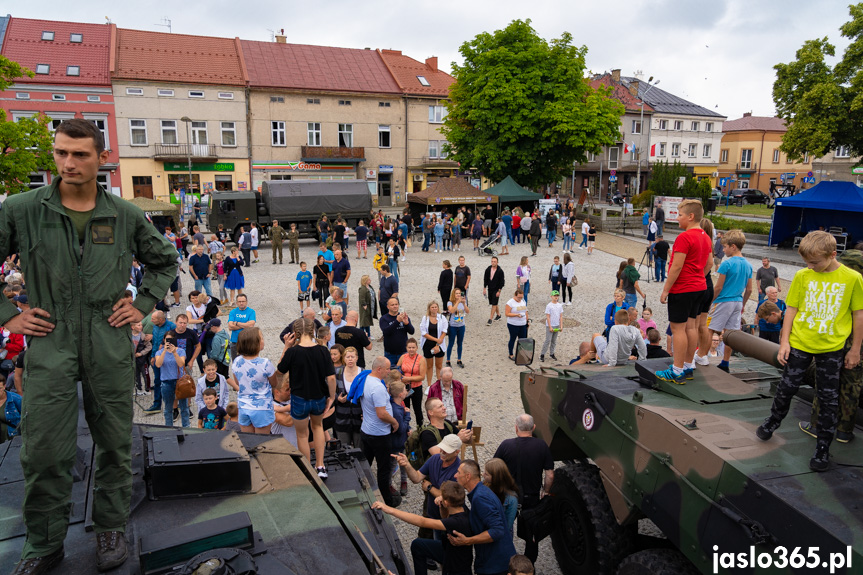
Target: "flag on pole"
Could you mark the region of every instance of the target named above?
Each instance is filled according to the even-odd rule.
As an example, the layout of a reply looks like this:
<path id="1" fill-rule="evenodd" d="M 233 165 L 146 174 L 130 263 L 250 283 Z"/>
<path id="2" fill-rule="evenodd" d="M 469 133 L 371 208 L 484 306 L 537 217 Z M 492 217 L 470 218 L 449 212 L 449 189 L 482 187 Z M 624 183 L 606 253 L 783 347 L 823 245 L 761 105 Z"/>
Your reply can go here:
<path id="1" fill-rule="evenodd" d="M 624 142 L 624 154 L 628 154 L 630 151 L 630 147 L 628 143 Z"/>
<path id="2" fill-rule="evenodd" d="M 656 144 L 652 144 L 650 147 L 650 156 L 653 157 L 656 155 Z"/>

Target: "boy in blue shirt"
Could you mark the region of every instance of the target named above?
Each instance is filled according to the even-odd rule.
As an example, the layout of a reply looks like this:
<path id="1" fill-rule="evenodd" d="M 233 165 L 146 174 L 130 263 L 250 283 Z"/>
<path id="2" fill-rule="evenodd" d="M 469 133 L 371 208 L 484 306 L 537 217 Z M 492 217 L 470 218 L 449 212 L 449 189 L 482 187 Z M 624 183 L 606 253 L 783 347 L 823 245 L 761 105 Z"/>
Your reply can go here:
<path id="1" fill-rule="evenodd" d="M 298 288 L 298 300 L 300 304 L 301 315 L 305 307 L 310 307 L 310 301 L 312 274 L 307 269 L 307 265 L 304 261 L 299 263 L 301 268 L 296 277 Z"/>
<path id="2" fill-rule="evenodd" d="M 745 243 L 745 236 L 741 230 L 729 230 L 722 238 L 722 244 L 725 248 L 726 259 L 720 265 L 718 271 L 718 278 L 714 286 L 714 300 L 707 319 L 707 327 L 715 333 L 719 334 L 726 330 L 739 330 L 741 326 L 741 317 L 744 311 L 752 290 L 752 279 L 753 271 L 751 266 L 747 260 L 741 256 L 741 251 Z M 718 366 L 722 370 L 729 372 L 729 361 L 732 350 L 726 343 L 723 359 Z"/>

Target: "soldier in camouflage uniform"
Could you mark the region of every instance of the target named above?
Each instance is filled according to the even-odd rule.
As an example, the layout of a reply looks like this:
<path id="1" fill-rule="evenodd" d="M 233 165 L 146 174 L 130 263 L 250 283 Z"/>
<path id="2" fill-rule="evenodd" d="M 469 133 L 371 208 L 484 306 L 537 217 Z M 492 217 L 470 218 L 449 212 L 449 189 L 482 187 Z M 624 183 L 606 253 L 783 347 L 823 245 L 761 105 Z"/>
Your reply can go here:
<path id="1" fill-rule="evenodd" d="M 281 264 L 283 263 L 282 253 L 283 241 L 286 234 L 285 230 L 279 225 L 278 220 L 273 220 L 273 224 L 270 230 L 270 237 L 272 245 L 273 261 L 273 265 L 276 265 L 276 255 L 278 251 L 278 263 Z"/>
<path id="2" fill-rule="evenodd" d="M 839 417 L 836 434 L 836 440 L 842 443 L 846 443 L 853 439 L 853 433 L 857 411 L 863 386 L 863 367 L 859 364 L 852 368 L 843 368 L 840 373 L 839 402 Z M 837 260 L 844 265 L 863 275 L 863 250 L 846 250 Z M 810 422 L 800 422 L 800 429 L 816 438 L 817 421 L 819 416 L 819 403 L 816 395 L 813 401 Z M 804 382 L 814 389 L 816 388 L 815 366 L 813 364 L 808 367 L 804 376 Z M 853 340 L 849 338 L 846 343 L 845 352 L 849 350 Z"/>
<path id="3" fill-rule="evenodd" d="M 287 232 L 287 237 L 289 241 L 289 246 L 291 258 L 290 263 L 300 263 L 299 248 L 298 242 L 299 240 L 299 233 L 295 223 L 291 223 L 290 227 L 290 231 Z"/>

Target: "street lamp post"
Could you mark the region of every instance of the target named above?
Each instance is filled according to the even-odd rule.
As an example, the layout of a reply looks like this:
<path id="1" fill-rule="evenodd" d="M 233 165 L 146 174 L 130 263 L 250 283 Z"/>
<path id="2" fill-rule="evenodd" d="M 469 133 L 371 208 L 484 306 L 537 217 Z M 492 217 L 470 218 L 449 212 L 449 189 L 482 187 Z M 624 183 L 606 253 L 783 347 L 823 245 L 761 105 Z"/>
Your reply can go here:
<path id="1" fill-rule="evenodd" d="M 654 86 L 658 85 L 660 81 L 658 80 L 653 84 L 649 84 L 653 79 L 652 75 L 648 80 L 648 87 L 640 99 L 640 135 L 641 145 L 643 142 L 644 131 L 643 120 L 643 108 L 645 103 L 644 98 Z M 641 165 L 641 157 L 643 146 L 639 145 L 638 153 L 637 176 L 637 180 L 636 195 L 641 193 L 640 181 Z"/>
<path id="2" fill-rule="evenodd" d="M 190 125 L 192 121 L 189 117 L 184 116 L 180 119 L 186 124 L 187 130 L 187 156 L 188 178 L 188 193 L 192 195 L 192 172 L 191 139 Z M 185 206 L 181 206 L 181 212 L 185 213 Z"/>

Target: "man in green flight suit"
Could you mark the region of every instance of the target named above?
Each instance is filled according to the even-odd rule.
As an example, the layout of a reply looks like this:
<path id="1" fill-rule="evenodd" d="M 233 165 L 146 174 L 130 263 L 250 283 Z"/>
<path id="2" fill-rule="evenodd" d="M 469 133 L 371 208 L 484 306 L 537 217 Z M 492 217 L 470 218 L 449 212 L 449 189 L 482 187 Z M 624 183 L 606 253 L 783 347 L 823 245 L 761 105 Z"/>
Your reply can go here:
<path id="1" fill-rule="evenodd" d="M 45 573 L 62 560 L 71 507 L 72 469 L 76 456 L 78 412 L 77 382 L 81 380 L 85 415 L 95 447 L 95 485 L 93 489 L 92 517 L 97 545 L 97 566 L 101 572 L 119 566 L 126 560 L 127 547 L 124 533 L 130 510 L 132 478 L 131 467 L 132 403 L 134 364 L 130 340 L 130 324 L 141 320 L 168 291 L 176 269 L 176 249 L 158 233 L 139 208 L 105 191 L 96 183 L 99 167 L 107 161 L 103 137 L 92 122 L 72 118 L 56 128 L 53 153 L 59 176 L 48 186 L 10 197 L 0 207 L 0 262 L 12 253 L 19 253 L 32 307 L 20 314 L 10 300 L 0 299 L 0 323 L 12 332 L 27 335 L 29 346 L 25 361 L 21 461 L 25 482 L 23 518 L 27 531 L 22 557 L 12 575 Z M 148 269 L 134 302 L 124 297 L 133 255 Z"/>
<path id="2" fill-rule="evenodd" d="M 278 250 L 278 264 L 283 264 L 282 255 L 283 241 L 287 232 L 279 225 L 278 220 L 273 220 L 273 224 L 270 230 L 270 237 L 272 245 L 273 259 L 273 265 L 276 265 L 276 256 Z"/>
<path id="3" fill-rule="evenodd" d="M 291 259 L 290 263 L 300 264 L 299 247 L 299 232 L 296 223 L 290 223 L 290 231 L 287 232 L 287 237 L 289 241 L 289 244 Z"/>

